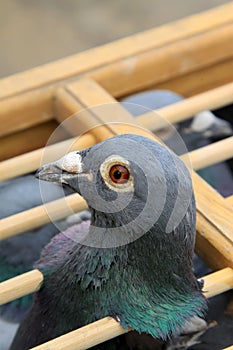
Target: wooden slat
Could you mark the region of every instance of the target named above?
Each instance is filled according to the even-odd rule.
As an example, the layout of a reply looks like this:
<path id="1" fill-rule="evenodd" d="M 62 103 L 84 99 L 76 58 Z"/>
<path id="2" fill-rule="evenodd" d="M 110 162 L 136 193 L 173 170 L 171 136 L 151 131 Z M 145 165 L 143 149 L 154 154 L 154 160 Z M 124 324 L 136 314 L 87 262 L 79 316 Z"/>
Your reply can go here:
<path id="1" fill-rule="evenodd" d="M 138 117 L 137 121 L 145 127 L 151 130 L 157 130 L 167 126 L 167 121 L 173 124 L 180 122 L 187 119 L 195 114 L 204 110 L 215 109 L 219 108 L 232 103 L 233 101 L 233 83 L 231 83 L 194 96 L 168 106 L 158 109 L 153 112 L 149 112 Z M 156 118 L 156 114 L 157 114 L 163 118 Z"/>
<path id="2" fill-rule="evenodd" d="M 16 157 L 11 159 L 6 160 L 0 163 L 0 182 L 18 176 L 35 171 L 40 167 L 44 152 L 44 147 L 36 150 Z M 97 142 L 94 136 L 90 134 L 86 134 L 81 136 L 80 138 L 72 138 L 65 141 L 60 142 L 53 145 L 47 146 L 46 151 L 46 158 L 47 162 L 52 161 L 61 157 L 65 154 L 67 150 L 71 151 L 90 147 Z"/>
<path id="3" fill-rule="evenodd" d="M 0 137 L 8 135 L 16 132 L 17 131 L 24 130 L 30 127 L 43 123 L 52 119 L 53 115 L 52 93 L 52 89 L 42 90 L 35 91 L 21 95 L 1 101 L 0 106 L 0 118 L 1 124 L 0 133 Z"/>
<path id="4" fill-rule="evenodd" d="M 8 135 L 4 137 L 0 138 L 0 161 L 8 159 L 36 149 L 45 146 L 53 132 L 57 129 L 58 123 L 54 120 L 47 122 L 13 134 Z M 56 138 L 52 138 L 54 142 L 58 142 L 64 140 L 69 136 L 68 133 L 60 129 L 56 134 Z M 25 168 L 27 170 L 27 163 Z M 22 171 L 25 170 L 21 168 Z"/>
<path id="5" fill-rule="evenodd" d="M 198 254 L 208 265 L 214 269 L 216 269 L 228 266 L 233 267 L 233 236 L 231 219 L 233 216 L 233 209 L 228 204 L 215 190 L 196 174 L 194 172 L 193 177 L 193 181 L 197 210 L 197 221 L 196 226 L 197 230 L 196 241 L 196 245 L 195 249 Z"/>
<path id="6" fill-rule="evenodd" d="M 95 345 L 116 337 L 123 334 L 128 332 L 117 321 L 110 317 L 106 317 L 95 322 L 71 332 L 59 337 L 41 345 L 35 347 L 30 350 L 83 350 L 91 348 Z"/>
<path id="7" fill-rule="evenodd" d="M 35 89 L 73 77 L 96 68 L 127 57 L 133 56 L 141 52 L 145 52 L 154 48 L 166 45 L 175 41 L 196 35 L 222 26 L 228 23 L 232 22 L 233 3 L 230 3 L 207 11 L 200 14 L 194 15 L 157 28 L 140 33 L 97 48 L 92 49 L 82 53 L 51 63 L 30 70 L 1 80 L 0 85 L 0 98 L 6 98 L 30 90 Z"/>
<path id="8" fill-rule="evenodd" d="M 53 221 L 62 219 L 67 216 L 71 215 L 75 212 L 81 211 L 87 209 L 87 205 L 83 198 L 82 198 L 76 193 L 69 196 L 50 202 L 45 205 L 41 205 L 25 211 L 18 213 L 6 218 L 0 220 L 1 226 L 0 236 L 0 240 L 14 236 L 19 233 L 21 233 L 41 226 L 49 222 L 51 217 Z"/>
<path id="9" fill-rule="evenodd" d="M 226 202 L 229 204 L 232 206 L 233 206 L 233 195 L 232 195 L 224 200 L 228 201 Z"/>
<path id="10" fill-rule="evenodd" d="M 215 64 L 204 68 L 197 71 L 187 73 L 183 75 L 173 78 L 161 83 L 154 84 L 146 89 L 166 89 L 174 91 L 180 94 L 185 97 L 189 97 L 215 88 L 233 82 L 233 59 L 227 59 L 226 61 Z"/>
<path id="11" fill-rule="evenodd" d="M 154 85 L 171 79 L 190 72 L 197 71 L 205 67 L 222 62 L 233 57 L 233 53 L 229 44 L 233 39 L 233 25 L 231 24 L 203 33 L 194 37 L 185 39 L 170 45 L 151 50 L 151 51 L 137 55 L 103 67 L 94 72 L 90 73 L 90 77 L 96 81 L 110 93 L 115 96 L 120 96 L 128 94 L 138 90 L 144 89 L 148 86 Z"/>
<path id="12" fill-rule="evenodd" d="M 197 170 L 204 168 L 222 161 L 229 159 L 233 157 L 233 136 L 230 137 L 219 141 L 209 145 L 193 151 L 189 153 L 189 157 L 194 169 Z"/>
<path id="13" fill-rule="evenodd" d="M 31 271 L 23 274 L 8 280 L 1 283 L 0 284 L 0 305 L 1 305 L 14 300 L 21 297 L 39 290 L 41 285 L 43 281 L 43 277 L 42 273 L 38 270 L 33 270 Z"/>

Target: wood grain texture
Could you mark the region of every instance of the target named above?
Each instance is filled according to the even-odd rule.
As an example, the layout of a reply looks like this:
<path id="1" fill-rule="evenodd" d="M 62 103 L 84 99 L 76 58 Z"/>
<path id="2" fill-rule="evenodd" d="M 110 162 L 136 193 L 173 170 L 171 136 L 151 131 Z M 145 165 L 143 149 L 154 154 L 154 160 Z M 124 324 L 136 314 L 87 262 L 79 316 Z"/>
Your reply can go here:
<path id="1" fill-rule="evenodd" d="M 172 79 L 168 79 L 167 81 L 151 85 L 145 89 L 168 89 L 176 92 L 180 94 L 185 97 L 190 97 L 197 94 L 210 90 L 232 82 L 233 80 L 233 59 L 230 58 L 222 62 L 220 62 L 193 72 L 189 72 L 180 76 L 178 76 Z"/>
<path id="2" fill-rule="evenodd" d="M 51 120 L 51 121 L 14 133 L 1 138 L 0 139 L 0 162 L 16 156 L 30 152 L 37 149 L 45 146 L 53 133 L 57 128 L 58 124 L 55 120 Z M 54 142 L 58 142 L 64 140 L 69 135 L 61 129 L 56 133 L 56 138 L 53 138 Z M 1 179 L 2 174 L 0 174 Z M 27 170 L 27 163 L 26 168 Z M 21 165 L 24 166 L 24 164 Z"/>
<path id="3" fill-rule="evenodd" d="M 42 90 L 33 91 L 25 94 L 20 94 L 14 97 L 10 98 L 0 101 L 0 123 L 1 121 L 0 137 L 8 135 L 34 126 L 43 123 L 52 119 L 53 115 L 52 93 L 52 89 Z M 0 83 L 1 86 L 1 80 Z"/>
<path id="4" fill-rule="evenodd" d="M 40 287 L 43 281 L 43 277 L 42 273 L 38 270 L 33 270 L 31 271 L 23 274 L 8 280 L 1 283 L 0 284 L 0 305 L 4 304 L 13 300 L 34 292 L 40 289 Z"/>
<path id="5" fill-rule="evenodd" d="M 192 72 L 198 71 L 205 67 L 220 63 L 228 59 L 233 59 L 233 54 L 229 42 L 233 41 L 233 23 L 207 32 L 205 32 L 191 38 L 187 38 L 169 45 L 157 48 L 144 53 L 138 54 L 136 56 L 123 59 L 121 61 L 107 65 L 89 74 L 91 78 L 98 82 L 102 86 L 110 93 L 117 97 L 122 96 L 171 79 Z"/>

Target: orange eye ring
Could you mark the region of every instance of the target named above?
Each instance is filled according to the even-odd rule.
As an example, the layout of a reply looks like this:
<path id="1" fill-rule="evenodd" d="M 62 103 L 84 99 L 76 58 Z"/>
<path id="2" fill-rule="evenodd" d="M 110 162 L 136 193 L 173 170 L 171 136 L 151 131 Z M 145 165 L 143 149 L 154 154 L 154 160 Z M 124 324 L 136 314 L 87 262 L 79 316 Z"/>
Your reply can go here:
<path id="1" fill-rule="evenodd" d="M 126 167 L 119 164 L 115 164 L 110 168 L 109 175 L 111 179 L 114 183 L 121 184 L 126 183 L 129 179 L 130 175 L 129 171 Z"/>

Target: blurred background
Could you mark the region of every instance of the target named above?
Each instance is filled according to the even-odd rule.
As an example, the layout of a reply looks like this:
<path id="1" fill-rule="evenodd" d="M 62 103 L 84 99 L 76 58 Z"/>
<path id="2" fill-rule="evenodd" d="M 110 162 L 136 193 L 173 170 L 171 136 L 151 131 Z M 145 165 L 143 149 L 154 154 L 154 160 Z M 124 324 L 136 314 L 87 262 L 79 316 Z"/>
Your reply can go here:
<path id="1" fill-rule="evenodd" d="M 108 42 L 141 31 L 217 6 L 229 2 L 225 0 L 129 0 L 120 0 L 116 1 L 110 0 L 39 0 L 0 0 L 0 77 L 2 77 L 46 63 Z"/>

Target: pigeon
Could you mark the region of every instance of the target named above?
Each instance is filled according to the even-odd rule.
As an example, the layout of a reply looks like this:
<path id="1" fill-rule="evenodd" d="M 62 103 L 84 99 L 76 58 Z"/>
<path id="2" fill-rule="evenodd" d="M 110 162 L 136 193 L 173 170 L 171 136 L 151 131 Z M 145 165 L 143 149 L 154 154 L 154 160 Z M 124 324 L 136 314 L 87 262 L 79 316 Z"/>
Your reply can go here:
<path id="1" fill-rule="evenodd" d="M 59 225 L 49 223 L 39 228 L 33 229 L 17 236 L 0 241 L 0 282 L 14 277 L 31 270 L 35 262 L 39 259 L 41 251 L 49 242 L 53 236 L 59 233 L 59 228 L 62 227 L 66 228 L 91 217 L 86 211 L 74 215 L 72 219 L 68 218 L 59 222 Z M 0 219 L 40 205 L 44 202 L 54 200 L 60 197 L 63 191 L 57 186 L 46 183 L 43 184 L 42 193 L 37 179 L 31 174 L 0 183 L 0 194 L 1 200 L 0 215 Z M 16 300 L 0 307 L 0 314 L 1 318 L 10 322 L 20 322 L 28 309 L 32 303 L 32 294 Z M 65 194 L 71 193 L 70 189 L 66 189 Z M 42 195 L 46 192 L 46 198 Z"/>
<path id="2" fill-rule="evenodd" d="M 113 137 L 85 150 L 69 153 L 61 159 L 43 166 L 36 175 L 39 179 L 56 183 L 64 184 L 82 196 L 88 204 L 91 214 L 90 222 L 84 221 L 55 236 L 42 251 L 40 259 L 35 265 L 43 274 L 44 280 L 40 290 L 35 293 L 33 305 L 22 322 L 13 341 L 10 350 L 25 350 L 54 338 L 106 316 L 112 316 L 126 329 L 130 328 L 139 333 L 144 333 L 162 341 L 178 334 L 193 317 L 203 317 L 206 309 L 206 301 L 202 291 L 202 284 L 196 280 L 192 270 L 192 263 L 195 239 L 195 202 L 190 174 L 184 163 L 172 152 L 157 142 L 142 136 L 130 134 L 125 134 Z M 119 337 L 92 349 L 120 349 Z"/>

